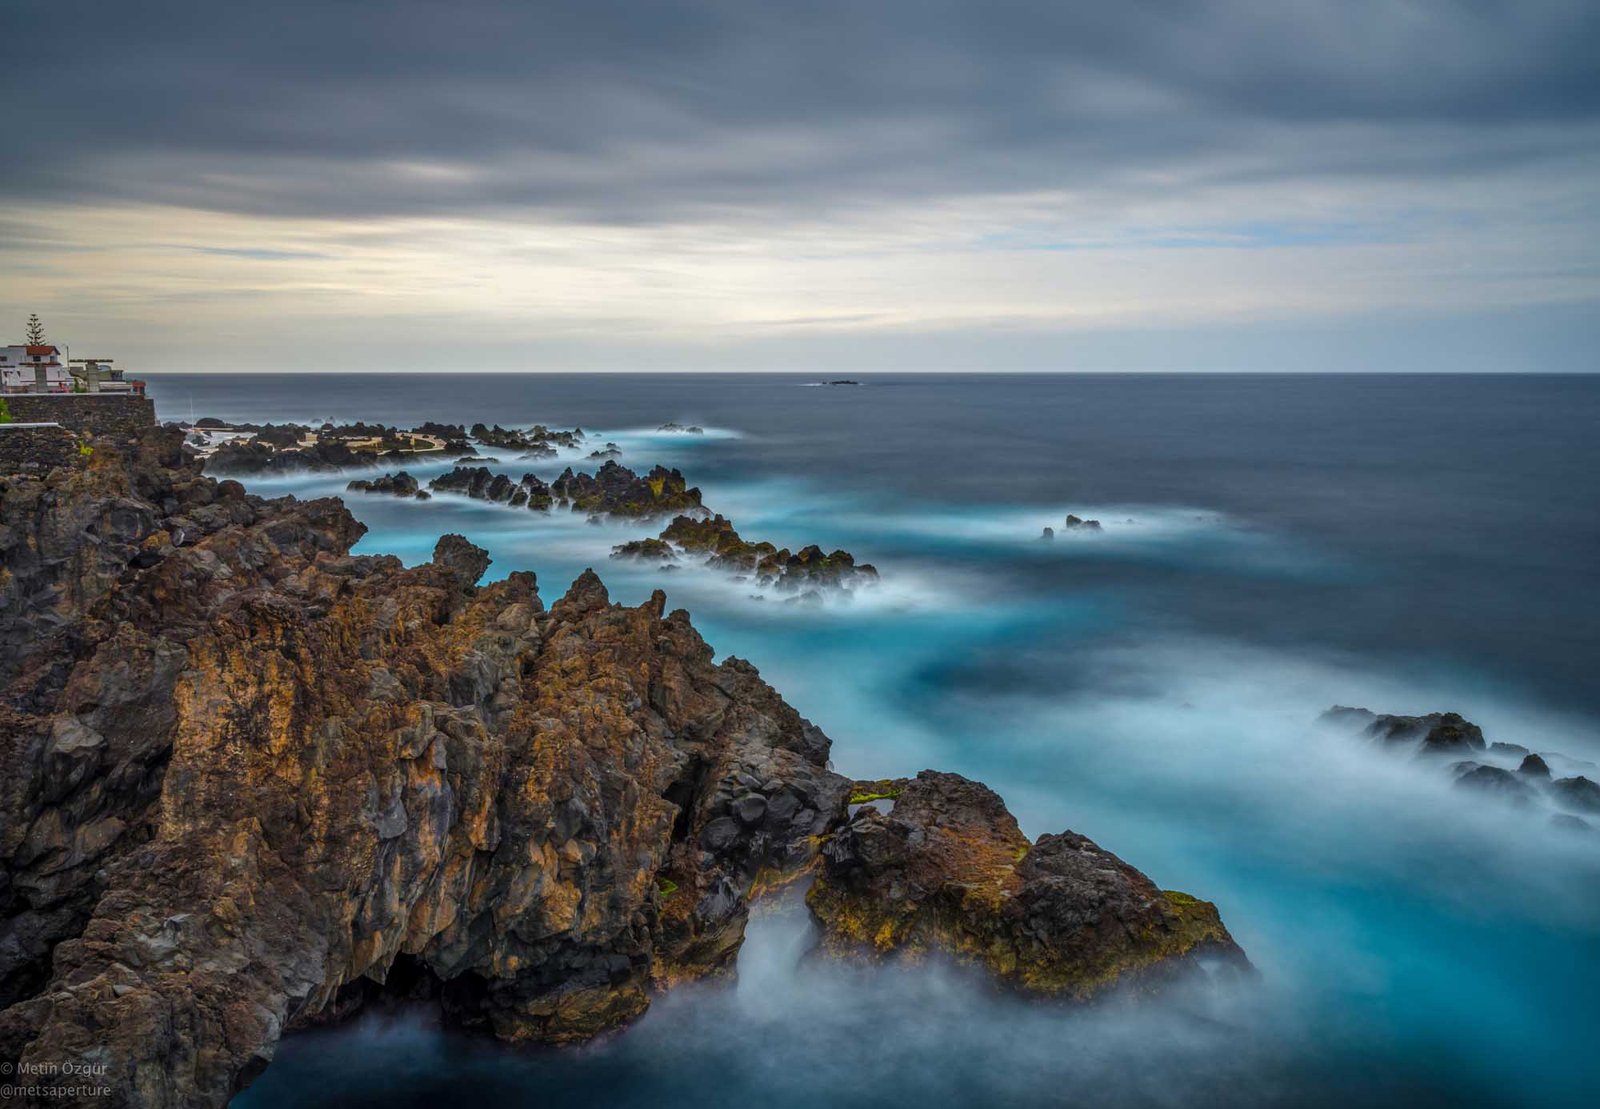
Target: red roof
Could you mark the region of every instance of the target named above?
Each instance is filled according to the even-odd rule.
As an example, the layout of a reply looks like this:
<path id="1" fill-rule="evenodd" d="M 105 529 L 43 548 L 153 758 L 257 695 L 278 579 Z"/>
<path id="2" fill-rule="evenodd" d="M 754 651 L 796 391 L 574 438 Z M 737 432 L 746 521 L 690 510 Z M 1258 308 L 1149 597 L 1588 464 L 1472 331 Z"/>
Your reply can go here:
<path id="1" fill-rule="evenodd" d="M 60 353 L 55 346 L 46 344 L 42 345 L 33 345 L 31 344 L 26 347 L 26 353 L 30 356 L 56 355 Z"/>

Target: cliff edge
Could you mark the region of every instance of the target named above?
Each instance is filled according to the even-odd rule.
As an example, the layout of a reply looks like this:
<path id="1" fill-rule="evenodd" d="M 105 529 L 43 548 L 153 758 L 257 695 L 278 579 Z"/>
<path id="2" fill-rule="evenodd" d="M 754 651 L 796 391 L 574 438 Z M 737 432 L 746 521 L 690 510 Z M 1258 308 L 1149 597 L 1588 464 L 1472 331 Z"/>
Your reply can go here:
<path id="1" fill-rule="evenodd" d="M 828 769 L 829 740 L 738 658 L 717 663 L 683 611 L 668 613 L 660 591 L 639 607 L 617 606 L 591 571 L 546 609 L 530 572 L 480 586 L 489 558 L 460 535 L 441 538 L 430 562 L 407 569 L 394 557 L 349 553 L 364 530 L 339 500 L 265 500 L 198 473 L 174 432 L 155 431 L 40 475 L 0 475 L 0 1059 L 24 1066 L 87 1065 L 109 1092 L 85 1103 L 150 1106 L 220 1105 L 265 1065 L 284 1031 L 346 1017 L 389 988 L 432 996 L 452 1020 L 511 1041 L 577 1042 L 639 1015 L 655 990 L 730 970 L 741 943 L 751 895 L 801 873 L 824 872 L 813 902 L 831 938 L 846 915 L 890 911 L 859 863 L 881 837 L 871 814 L 848 815 L 853 783 Z M 1113 884 L 1077 890 L 1102 906 L 1111 947 L 1167 927 L 1138 966 L 1208 948 L 1237 951 L 1213 912 L 1195 929 L 1193 913 L 1118 861 Z M 1048 836 L 1030 850 L 997 797 L 973 818 L 1041 873 L 1060 852 Z M 1057 912 L 1048 896 L 1028 894 L 1027 922 Z M 1098 972 L 1066 993 L 1087 997 L 1117 976 Z M 910 927 L 924 947 L 960 931 Z"/>

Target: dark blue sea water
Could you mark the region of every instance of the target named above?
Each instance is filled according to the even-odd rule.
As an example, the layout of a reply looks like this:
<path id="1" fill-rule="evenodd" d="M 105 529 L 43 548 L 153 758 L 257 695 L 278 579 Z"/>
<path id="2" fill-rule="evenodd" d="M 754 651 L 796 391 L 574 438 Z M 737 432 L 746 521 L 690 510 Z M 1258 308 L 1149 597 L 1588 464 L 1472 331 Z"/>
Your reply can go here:
<path id="1" fill-rule="evenodd" d="M 1600 378 L 1512 376 L 880 376 L 859 387 L 814 387 L 794 376 L 150 377 L 161 415 L 273 419 L 580 424 L 622 444 L 628 465 L 676 464 L 746 536 L 846 547 L 884 573 L 875 595 L 815 610 L 771 603 L 715 576 L 609 564 L 610 545 L 643 533 L 438 497 L 426 503 L 352 497 L 351 508 L 371 529 L 360 548 L 425 560 L 440 532 L 461 531 L 492 552 L 491 575 L 534 569 L 548 603 L 588 564 L 600 569 L 615 599 L 635 603 L 662 585 L 720 653 L 744 656 L 835 740 L 835 765 L 859 777 L 945 767 L 986 781 L 1005 796 L 1030 835 L 1072 827 L 1118 852 L 1164 885 L 1213 899 L 1263 974 L 1253 990 L 1073 1013 L 1009 1002 L 940 967 L 849 972 L 798 959 L 807 942 L 804 913 L 776 910 L 753 922 L 737 985 L 696 988 L 661 999 L 637 1026 L 581 1051 L 517 1053 L 442 1033 L 415 1016 L 388 1017 L 291 1040 L 236 1105 L 427 1105 L 459 1100 L 512 1105 L 1565 1105 L 1591 1103 L 1600 1080 L 1600 838 L 1558 833 L 1545 820 L 1452 789 L 1444 775 L 1313 724 L 1335 702 L 1405 713 L 1456 708 L 1498 740 L 1600 759 Z M 338 493 L 345 478 L 256 481 L 259 492 Z M 1102 533 L 1037 540 L 1069 512 L 1104 521 Z M 667 419 L 706 426 L 704 438 L 654 434 Z"/>

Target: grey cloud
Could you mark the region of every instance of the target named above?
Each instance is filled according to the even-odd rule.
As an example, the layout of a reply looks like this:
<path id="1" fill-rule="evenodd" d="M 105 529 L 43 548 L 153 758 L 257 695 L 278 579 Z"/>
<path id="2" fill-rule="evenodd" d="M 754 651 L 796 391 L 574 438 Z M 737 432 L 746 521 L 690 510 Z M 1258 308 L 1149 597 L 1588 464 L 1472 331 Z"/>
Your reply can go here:
<path id="1" fill-rule="evenodd" d="M 739 215 L 991 190 L 1169 187 L 1234 180 L 1396 175 L 1421 179 L 1508 165 L 1549 163 L 1592 179 L 1600 148 L 1600 6 L 1588 1 L 1227 0 L 1199 5 L 1168 0 L 1086 5 L 1056 2 L 643 0 L 621 3 L 211 3 L 9 0 L 0 10 L 0 38 L 51 62 L 49 80 L 28 64 L 0 68 L 0 140 L 30 155 L 0 182 L 0 198 L 160 201 L 228 211 L 312 215 L 455 214 L 530 209 L 556 216 L 648 224 L 707 209 Z"/>

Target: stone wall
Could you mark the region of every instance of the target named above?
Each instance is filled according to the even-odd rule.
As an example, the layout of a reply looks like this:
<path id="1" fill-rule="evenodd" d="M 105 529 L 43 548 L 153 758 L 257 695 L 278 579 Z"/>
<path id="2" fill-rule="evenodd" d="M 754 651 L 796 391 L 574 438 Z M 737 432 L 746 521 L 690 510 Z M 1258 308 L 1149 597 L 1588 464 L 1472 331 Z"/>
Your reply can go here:
<path id="1" fill-rule="evenodd" d="M 9 395 L 5 397 L 13 419 L 20 423 L 57 423 L 73 431 L 124 437 L 132 436 L 156 424 L 154 401 L 149 397 L 130 394 L 83 394 Z"/>
<path id="2" fill-rule="evenodd" d="M 30 472 L 42 472 L 60 465 L 77 463 L 81 458 L 77 438 L 64 427 L 47 425 L 25 425 L 13 423 L 0 425 L 0 475 Z"/>

